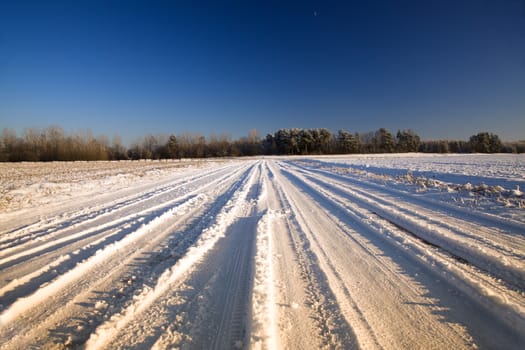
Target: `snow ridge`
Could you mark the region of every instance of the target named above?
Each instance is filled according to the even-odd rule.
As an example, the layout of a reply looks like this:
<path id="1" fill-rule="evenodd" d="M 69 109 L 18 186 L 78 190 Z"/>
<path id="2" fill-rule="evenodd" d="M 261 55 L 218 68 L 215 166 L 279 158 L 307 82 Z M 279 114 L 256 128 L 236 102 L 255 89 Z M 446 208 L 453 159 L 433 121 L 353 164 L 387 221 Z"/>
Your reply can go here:
<path id="1" fill-rule="evenodd" d="M 269 181 L 266 166 L 263 175 L 262 189 L 258 203 L 258 211 L 264 213 L 258 222 L 257 229 L 257 236 L 255 262 L 255 271 L 252 304 L 252 323 L 251 342 L 250 347 L 254 349 L 279 349 L 277 325 L 276 324 L 277 316 L 273 264 L 274 255 L 273 240 L 273 234 L 272 226 L 274 218 L 277 214 L 273 210 L 268 208 L 268 191 Z"/>

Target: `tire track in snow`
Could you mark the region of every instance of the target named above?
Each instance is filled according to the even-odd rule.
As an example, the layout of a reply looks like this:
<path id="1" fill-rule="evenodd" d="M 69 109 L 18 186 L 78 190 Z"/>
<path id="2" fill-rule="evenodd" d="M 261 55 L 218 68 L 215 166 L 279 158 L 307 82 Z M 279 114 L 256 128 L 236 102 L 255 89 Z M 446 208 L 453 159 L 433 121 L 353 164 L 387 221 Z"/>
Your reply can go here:
<path id="1" fill-rule="evenodd" d="M 71 235 L 70 230 L 87 226 L 86 235 L 95 230 L 91 228 L 96 221 L 106 220 L 107 216 L 110 221 L 112 216 L 118 216 L 117 220 L 106 222 L 103 226 L 99 224 L 95 227 L 108 227 L 113 223 L 118 223 L 148 210 L 147 203 L 163 195 L 176 196 L 182 190 L 193 184 L 209 178 L 226 176 L 219 173 L 230 168 L 226 167 L 203 175 L 198 175 L 189 179 L 183 178 L 169 185 L 146 192 L 137 196 L 104 204 L 94 208 L 82 209 L 80 213 L 62 214 L 54 218 L 48 219 L 48 223 L 39 223 L 13 231 L 17 236 L 9 239 L 9 234 L 0 237 L 8 236 L 6 241 L 15 240 L 16 244 L 11 247 L 7 246 L 0 248 L 0 268 L 5 269 L 5 262 L 28 255 L 33 252 L 55 245 L 60 246 L 68 244 L 68 239 Z M 138 214 L 136 207 L 142 206 Z M 20 231 L 28 233 L 20 235 Z"/>
<path id="2" fill-rule="evenodd" d="M 21 251 L 6 258 L 0 259 L 0 269 L 4 269 L 18 264 L 25 261 L 29 260 L 34 257 L 40 256 L 61 248 L 70 246 L 74 243 L 81 242 L 87 238 L 95 238 L 97 241 L 90 243 L 85 247 L 92 245 L 97 245 L 101 239 L 97 239 L 102 233 L 104 239 L 108 240 L 112 236 L 114 232 L 119 232 L 129 228 L 132 233 L 138 224 L 146 224 L 158 216 L 157 214 L 164 212 L 175 204 L 180 201 L 180 197 L 160 205 L 137 212 L 100 225 L 95 226 L 64 237 L 41 244 L 33 248 Z"/>
<path id="3" fill-rule="evenodd" d="M 59 298 L 54 305 L 63 309 L 64 304 L 60 304 L 60 300 L 64 300 L 63 303 L 73 299 L 75 294 L 68 296 L 76 290 L 83 293 L 89 287 L 90 283 L 105 279 L 104 274 L 111 276 L 116 266 L 124 266 L 125 261 L 112 260 L 110 264 L 104 263 L 110 261 L 108 259 L 115 255 L 111 253 L 119 254 L 123 258 L 135 251 L 139 251 L 148 247 L 148 243 L 144 242 L 147 238 L 147 233 L 160 226 L 165 220 L 169 225 L 170 216 L 170 211 L 161 215 L 161 219 L 157 218 L 151 225 L 141 227 L 138 231 L 127 236 L 122 242 L 120 241 L 105 248 L 87 260 L 79 264 L 71 271 L 61 276 L 50 284 L 40 289 L 29 297 L 23 299 L 16 305 L 14 305 L 0 316 L 3 321 L 0 328 L 0 334 L 4 334 L 10 331 L 18 333 L 20 323 L 12 326 L 4 324 L 11 322 L 21 311 L 39 303 L 45 295 L 49 294 Z M 204 186 L 194 190 L 195 191 L 187 196 L 194 196 L 196 200 L 204 198 L 201 192 L 206 188 L 214 189 L 217 188 L 218 181 L 229 182 L 224 179 L 218 179 L 210 182 Z M 77 278 L 81 278 L 80 284 L 75 285 L 73 290 L 66 293 L 56 294 L 61 290 Z M 242 166 L 236 171 L 230 173 L 227 178 L 233 179 L 238 176 L 239 171 L 243 172 L 246 167 Z M 40 314 L 40 317 L 53 320 L 55 318 L 49 317 L 53 311 L 46 308 L 45 314 Z M 91 282 L 87 282 L 86 275 L 82 276 L 81 272 L 84 272 L 92 274 Z M 182 249 L 181 245 L 187 237 L 183 237 L 182 241 L 179 241 L 177 246 Z M 102 270 L 89 269 L 90 265 L 92 267 L 103 267 Z M 64 316 L 62 311 L 56 310 L 60 318 Z M 42 323 L 33 317 L 35 324 Z M 129 248 L 129 253 L 123 254 L 127 248 Z M 138 242 L 139 235 L 143 242 Z M 168 230 L 165 234 L 169 234 L 170 230 L 168 225 Z M 104 270 L 106 267 L 111 270 Z M 26 320 L 24 324 L 28 325 Z M 95 264 L 98 260 L 99 264 Z M 29 304 L 25 303 L 29 300 Z M 203 200 L 200 200 L 201 205 Z M 157 238 L 153 240 L 155 242 Z"/>
<path id="4" fill-rule="evenodd" d="M 32 242 L 36 240 L 49 239 L 54 239 L 54 235 L 66 229 L 76 226 L 80 224 L 84 225 L 101 218 L 105 216 L 113 215 L 123 208 L 158 197 L 188 184 L 213 175 L 223 171 L 227 167 L 216 169 L 209 169 L 209 171 L 201 174 L 197 173 L 190 178 L 184 177 L 178 179 L 174 181 L 170 179 L 169 184 L 162 186 L 156 186 L 153 190 L 149 189 L 139 195 L 135 194 L 123 199 L 119 199 L 115 201 L 105 202 L 101 205 L 95 205 L 75 212 L 67 213 L 61 213 L 57 216 L 19 227 L 6 232 L 0 236 L 0 256 L 6 255 L 11 247 L 21 250 L 25 250 L 25 243 L 33 244 Z"/>
<path id="5" fill-rule="evenodd" d="M 450 223 L 432 218 L 433 212 L 428 211 L 421 207 L 416 209 L 406 206 L 403 201 L 394 202 L 372 192 L 366 192 L 356 186 L 330 181 L 324 176 L 314 176 L 306 174 L 307 177 L 318 185 L 332 191 L 338 192 L 357 201 L 370 210 L 428 242 L 437 246 L 489 273 L 493 274 L 496 278 L 500 278 L 512 288 L 525 291 L 525 251 L 516 249 L 525 246 L 525 239 L 514 237 L 519 243 L 513 248 L 508 246 L 509 240 L 499 241 L 500 232 L 493 226 L 485 226 L 473 225 L 471 221 L 455 219 Z"/>
<path id="6" fill-rule="evenodd" d="M 449 203 L 440 201 L 430 197 L 407 193 L 406 191 L 387 186 L 388 183 L 378 183 L 363 177 L 349 174 L 347 176 L 336 173 L 337 165 L 335 168 L 324 162 L 319 162 L 319 168 L 302 165 L 294 161 L 284 161 L 296 168 L 302 169 L 313 174 L 319 174 L 339 181 L 343 181 L 347 184 L 352 184 L 367 192 L 378 192 L 385 196 L 389 196 L 395 198 L 400 201 L 427 208 L 443 215 L 448 218 L 456 218 L 462 220 L 466 217 L 471 221 L 483 226 L 498 227 L 503 231 L 501 233 L 511 237 L 517 235 L 522 236 L 525 229 L 525 223 L 519 220 L 517 221 L 507 217 L 503 218 L 483 211 L 472 210 Z M 319 169 L 326 164 L 328 169 Z"/>
<path id="7" fill-rule="evenodd" d="M 261 165 L 259 161 L 253 172 L 253 181 L 250 185 L 243 204 L 234 221 L 227 227 L 223 236 L 195 269 L 190 278 L 184 281 L 189 287 L 193 281 L 200 279 L 206 280 L 211 275 L 207 284 L 207 291 L 204 295 L 199 292 L 197 317 L 189 318 L 189 323 L 193 325 L 187 334 L 193 341 L 187 347 L 199 349 L 245 348 L 248 341 L 251 327 L 249 313 L 253 283 L 253 260 L 258 223 L 260 219 L 260 213 L 256 210 L 261 194 Z M 173 347 L 174 344 L 159 342 L 154 345 L 161 348 Z M 195 300 L 184 306 L 188 311 L 194 309 Z M 218 267 L 214 270 L 209 270 L 209 265 Z M 174 300 L 170 294 L 167 300 Z"/>
<path id="8" fill-rule="evenodd" d="M 146 290 L 135 298 L 133 303 L 127 307 L 124 311 L 114 316 L 104 324 L 100 325 L 90 338 L 86 345 L 87 349 L 96 349 L 103 348 L 113 341 L 118 334 L 156 302 L 160 297 L 166 293 L 182 278 L 187 274 L 191 272 L 196 263 L 206 255 L 224 235 L 227 229 L 235 220 L 246 205 L 250 205 L 246 201 L 248 192 L 255 180 L 255 173 L 252 167 L 250 176 L 243 185 L 243 188 L 235 193 L 233 198 L 226 204 L 217 218 L 217 222 L 203 231 L 199 239 L 175 265 L 165 270 L 159 278 L 155 286 L 151 290 Z"/>
<path id="9" fill-rule="evenodd" d="M 373 196 L 375 200 L 379 201 L 387 205 L 392 205 L 401 210 L 416 214 L 423 208 L 422 216 L 433 223 L 452 230 L 456 229 L 458 225 L 468 227 L 478 232 L 474 236 L 467 231 L 460 233 L 473 239 L 478 239 L 483 244 L 495 244 L 495 248 L 500 248 L 506 251 L 513 252 L 512 246 L 518 247 L 517 252 L 523 257 L 522 247 L 525 243 L 525 225 L 521 222 L 505 219 L 482 212 L 461 208 L 445 202 L 441 202 L 424 196 L 416 195 L 375 183 L 358 177 L 346 176 L 327 171 L 299 165 L 294 163 L 289 163 L 297 169 L 300 169 L 311 175 L 318 175 L 325 179 L 327 183 L 335 182 L 365 196 Z M 433 213 L 431 215 L 424 215 L 425 211 Z M 482 228 L 491 228 L 486 233 Z"/>
<path id="10" fill-rule="evenodd" d="M 514 293 L 503 288 L 496 281 L 466 267 L 461 263 L 456 262 L 449 256 L 443 255 L 419 242 L 415 241 L 405 232 L 387 222 L 383 222 L 367 209 L 358 207 L 359 202 L 352 202 L 344 199 L 336 193 L 322 188 L 331 186 L 324 184 L 317 184 L 311 177 L 309 181 L 306 175 L 300 175 L 289 168 L 288 176 L 300 187 L 318 203 L 324 203 L 327 213 L 336 213 L 348 225 L 356 227 L 357 232 L 370 232 L 371 235 L 363 235 L 363 239 L 371 239 L 378 248 L 390 250 L 388 246 L 395 249 L 386 255 L 400 261 L 400 256 L 414 257 L 413 262 L 425 269 L 411 274 L 421 281 L 425 280 L 424 276 L 430 274 L 426 280 L 426 284 L 429 290 L 447 303 L 456 304 L 455 309 L 462 310 L 450 315 L 468 326 L 470 331 L 474 332 L 477 340 L 489 346 L 505 344 L 506 348 L 513 348 L 520 342 L 519 329 L 524 323 L 522 308 L 523 299 Z M 432 281 L 432 275 L 438 276 L 444 285 L 440 286 Z M 411 265 L 400 264 L 407 271 L 411 269 Z M 456 291 L 454 295 L 450 296 L 450 290 Z M 472 316 L 473 310 L 477 311 L 477 316 Z M 507 310 L 503 305 L 511 306 Z M 425 275 L 420 273 L 426 269 Z M 350 218 L 345 220 L 346 215 Z M 466 305 L 470 305 L 470 309 Z"/>
<path id="11" fill-rule="evenodd" d="M 381 348 L 374 332 L 366 320 L 358 304 L 351 298 L 350 293 L 345 287 L 332 281 L 341 279 L 336 275 L 334 279 L 333 270 L 333 265 L 328 269 L 320 258 L 320 254 L 310 245 L 314 234 L 307 225 L 305 216 L 301 215 L 301 211 L 296 207 L 298 202 L 293 199 L 291 193 L 283 193 L 282 198 L 290 209 L 300 230 L 304 232 L 302 242 L 295 237 L 294 244 L 297 251 L 307 248 L 310 256 L 301 258 L 302 260 L 309 261 L 315 261 L 320 268 L 317 274 L 325 274 L 326 286 L 323 288 L 331 291 L 335 294 L 331 297 L 337 300 L 340 310 L 339 312 L 352 329 L 349 333 L 355 333 L 355 337 L 359 345 L 352 344 L 353 348 L 361 347 L 364 348 Z M 287 189 L 291 192 L 296 187 L 285 182 L 278 169 L 274 171 L 280 190 L 283 192 Z M 329 292 L 321 293 L 317 292 L 317 296 L 314 299 L 320 300 L 319 294 L 329 294 Z M 326 258 L 326 254 L 322 254 L 321 257 Z M 312 210 L 309 215 L 313 215 L 314 211 Z M 319 304 L 319 300 L 312 303 Z M 300 256 L 306 253 L 299 253 Z M 325 347 L 327 342 L 325 339 Z"/>
<path id="12" fill-rule="evenodd" d="M 21 314 L 32 308 L 43 300 L 51 297 L 56 294 L 62 289 L 69 284 L 80 278 L 90 270 L 103 263 L 103 261 L 108 259 L 117 253 L 120 249 L 124 249 L 146 234 L 150 233 L 158 226 L 164 222 L 169 218 L 183 205 L 189 203 L 184 200 L 176 206 L 170 207 L 159 215 L 155 215 L 149 222 L 138 229 L 127 235 L 122 239 L 109 245 L 104 248 L 99 250 L 89 258 L 75 266 L 75 268 L 61 275 L 52 283 L 44 286 L 38 289 L 37 293 L 27 297 L 20 298 L 15 302 L 6 310 L 0 314 L 0 326 L 5 326 Z M 196 198 L 192 196 L 188 200 Z"/>
<path id="13" fill-rule="evenodd" d="M 0 300 L 4 307 L 9 304 L 11 299 L 27 294 L 59 273 L 63 273 L 94 252 L 115 241 L 119 240 L 156 217 L 157 213 L 161 213 L 178 202 L 187 193 L 193 189 L 201 188 L 201 179 L 208 177 L 199 176 L 196 180 L 184 180 L 185 186 L 179 185 L 172 187 L 173 193 L 161 203 L 143 209 L 146 203 L 141 200 L 137 202 L 131 202 L 128 206 L 117 211 L 110 210 L 114 215 L 113 219 L 103 215 L 99 224 L 95 226 L 91 223 L 79 226 L 77 232 L 69 233 L 61 238 L 42 243 L 31 249 L 26 249 L 0 260 L 0 264 L 4 278 L 10 278 L 12 281 L 0 288 Z M 16 265 L 31 259 L 31 264 L 26 264 L 31 272 L 26 275 L 14 274 L 20 270 Z M 214 179 L 211 183 L 217 183 L 228 178 L 232 174 L 226 174 Z M 39 275 L 35 271 L 35 266 L 39 266 L 39 262 L 31 258 L 39 258 L 43 263 L 38 270 L 43 273 Z M 11 297 L 2 299 L 2 295 L 9 291 L 13 292 Z M 16 293 L 16 287 L 24 287 L 24 293 Z M 57 267 L 57 260 L 63 261 L 61 265 Z M 13 272 L 9 272 L 7 268 L 13 266 Z M 26 285 L 28 281 L 32 281 L 31 286 Z M 43 275 L 48 272 L 48 277 Z M 135 209 L 140 206 L 139 211 Z"/>
<path id="14" fill-rule="evenodd" d="M 222 291 L 226 294 L 222 304 L 214 303 L 217 314 L 221 315 L 217 332 L 209 348 L 217 350 L 228 348 L 244 348 L 249 336 L 249 321 L 247 316 L 251 289 L 252 266 L 249 262 L 253 256 L 254 237 L 256 233 L 254 229 L 259 218 L 258 216 L 248 215 L 240 218 L 228 228 L 228 235 L 236 235 L 239 239 L 235 240 L 238 245 L 229 256 L 230 264 L 221 270 L 219 273 L 225 277 L 221 283 L 221 290 L 224 286 L 226 288 Z M 203 332 L 199 330 L 193 338 L 198 338 L 202 339 Z M 197 348 L 201 348 L 200 344 Z"/>
<path id="15" fill-rule="evenodd" d="M 349 321 L 345 314 L 345 309 L 340 305 L 330 280 L 330 276 L 323 267 L 323 263 L 312 244 L 313 233 L 306 223 L 311 216 L 306 217 L 298 207 L 298 203 L 295 196 L 296 189 L 285 182 L 279 170 L 272 164 L 270 168 L 275 187 L 281 206 L 286 214 L 286 225 L 301 272 L 301 276 L 305 284 L 307 299 L 307 305 L 312 311 L 311 317 L 315 320 L 318 334 L 319 346 L 323 348 L 358 348 L 357 341 L 363 341 L 355 336 L 363 337 L 365 333 L 356 333 L 355 324 Z M 368 333 L 367 344 L 378 344 L 373 335 Z M 292 308 L 300 308 L 302 305 L 292 304 Z"/>
<path id="16" fill-rule="evenodd" d="M 460 348 L 468 348 L 469 338 L 461 328 L 440 321 L 431 310 L 440 307 L 436 302 L 426 296 L 427 290 L 403 273 L 402 265 L 398 265 L 393 261 L 392 252 L 379 245 L 372 244 L 368 236 L 370 230 L 367 225 L 350 220 L 343 224 L 346 214 L 330 201 L 315 193 L 315 190 L 283 168 L 283 187 L 296 189 L 290 193 L 295 205 L 294 211 L 301 216 L 301 223 L 322 269 L 327 276 L 329 284 L 346 319 L 355 331 L 360 348 L 404 348 L 408 347 L 441 348 L 445 347 Z M 407 307 L 405 303 L 413 303 L 414 307 Z"/>
<path id="17" fill-rule="evenodd" d="M 210 189 L 215 193 L 223 193 L 218 196 L 206 196 L 214 198 L 213 202 L 199 203 L 170 227 L 166 228 L 166 233 L 175 232 L 161 241 L 136 242 L 140 247 L 139 256 L 131 257 L 126 260 L 134 262 L 126 265 L 134 267 L 130 270 L 125 269 L 126 272 L 117 274 L 113 271 L 104 285 L 97 285 L 97 290 L 86 295 L 74 299 L 80 300 L 91 300 L 95 305 L 96 311 L 102 311 L 102 314 L 87 318 L 75 326 L 65 320 L 51 329 L 51 333 L 59 339 L 66 339 L 66 343 L 84 344 L 95 331 L 95 327 L 110 319 L 112 315 L 118 315 L 130 305 L 144 292 L 152 289 L 164 272 L 175 264 L 198 240 L 202 232 L 212 224 L 219 213 L 220 209 L 229 201 L 240 186 L 239 177 L 244 180 L 248 174 L 246 166 L 231 173 L 227 183 L 217 187 L 215 181 L 203 187 L 199 191 Z M 75 329 L 79 327 L 83 328 L 81 337 Z M 181 222 L 190 220 L 181 228 Z M 98 290 L 106 290 L 102 296 Z M 123 287 L 115 287 L 121 282 Z M 69 337 L 64 337 L 64 333 L 69 334 Z M 76 334 L 72 341 L 71 334 Z M 86 314 L 81 309 L 79 313 Z M 137 338 L 137 332 L 132 337 Z M 74 302 L 79 304 L 84 302 Z M 127 345 L 129 347 L 132 342 Z"/>
<path id="18" fill-rule="evenodd" d="M 480 237 L 480 232 L 484 231 L 495 230 L 495 227 L 481 227 L 465 220 L 454 220 L 452 225 L 445 222 L 438 222 L 432 218 L 432 212 L 426 211 L 421 207 L 416 210 L 409 208 L 405 208 L 403 202 L 399 203 L 388 201 L 376 194 L 364 191 L 355 186 L 344 185 L 336 182 L 330 181 L 323 176 L 317 177 L 307 174 L 303 174 L 311 182 L 332 193 L 351 199 L 355 203 L 406 231 L 425 242 L 434 246 L 462 261 L 470 264 L 502 281 L 510 289 L 525 292 L 525 250 L 517 251 L 496 243 L 490 238 Z M 492 236 L 497 237 L 500 231 L 493 232 Z M 525 246 L 524 240 L 521 246 Z"/>

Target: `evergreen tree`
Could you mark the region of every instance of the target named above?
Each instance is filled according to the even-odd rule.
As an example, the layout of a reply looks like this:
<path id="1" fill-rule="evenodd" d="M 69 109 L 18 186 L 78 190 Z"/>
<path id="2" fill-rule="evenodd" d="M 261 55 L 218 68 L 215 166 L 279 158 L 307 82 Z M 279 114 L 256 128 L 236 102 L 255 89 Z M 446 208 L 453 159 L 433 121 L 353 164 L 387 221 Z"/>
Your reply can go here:
<path id="1" fill-rule="evenodd" d="M 312 134 L 311 130 L 306 129 L 302 129 L 299 133 L 299 144 L 298 146 L 300 150 L 300 153 L 305 155 L 309 154 L 313 152 L 315 147 L 314 142 L 314 137 Z"/>
<path id="2" fill-rule="evenodd" d="M 485 132 L 481 132 L 477 134 L 472 136 L 471 136 L 469 141 L 470 147 L 472 152 L 485 153 L 494 153 L 501 152 L 503 148 L 501 141 L 498 135 L 491 133 Z"/>
<path id="3" fill-rule="evenodd" d="M 397 152 L 417 152 L 419 148 L 420 142 L 420 138 L 413 130 L 409 129 L 407 130 L 398 130 L 396 137 L 397 139 Z"/>
<path id="4" fill-rule="evenodd" d="M 359 138 L 344 130 L 338 130 L 338 134 L 336 139 L 338 147 L 338 151 L 344 154 L 353 153 L 357 153 L 359 150 Z"/>
<path id="5" fill-rule="evenodd" d="M 378 153 L 390 153 L 394 152 L 395 148 L 395 143 L 393 135 L 385 128 L 380 128 L 376 133 L 374 139 L 375 147 Z"/>

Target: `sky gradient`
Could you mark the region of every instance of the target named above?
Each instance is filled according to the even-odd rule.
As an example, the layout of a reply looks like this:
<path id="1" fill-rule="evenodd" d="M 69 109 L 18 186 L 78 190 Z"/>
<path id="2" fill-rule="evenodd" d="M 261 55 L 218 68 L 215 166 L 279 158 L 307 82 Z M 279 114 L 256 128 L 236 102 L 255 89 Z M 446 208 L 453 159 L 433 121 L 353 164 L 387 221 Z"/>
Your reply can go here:
<path id="1" fill-rule="evenodd" d="M 206 135 L 227 133 L 235 138 L 246 135 L 254 127 L 263 135 L 281 128 L 299 127 L 304 128 L 325 127 L 335 132 L 339 129 L 365 132 L 384 127 L 392 130 L 412 128 L 424 139 L 465 139 L 480 131 L 496 132 L 503 140 L 525 139 L 525 2 L 521 0 L 359 1 L 101 1 L 19 1 L 0 1 L 0 128 L 12 128 L 21 133 L 24 128 L 59 125 L 69 132 L 84 129 L 109 136 L 118 134 L 128 141 L 146 134 L 196 132 Z"/>

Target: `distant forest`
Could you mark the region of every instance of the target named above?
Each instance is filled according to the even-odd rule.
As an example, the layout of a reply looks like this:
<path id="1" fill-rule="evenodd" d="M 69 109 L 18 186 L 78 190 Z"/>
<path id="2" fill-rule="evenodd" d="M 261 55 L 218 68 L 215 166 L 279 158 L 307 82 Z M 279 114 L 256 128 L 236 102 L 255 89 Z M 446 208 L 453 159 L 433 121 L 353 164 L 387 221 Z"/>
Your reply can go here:
<path id="1" fill-rule="evenodd" d="M 312 129 L 280 129 L 263 137 L 254 129 L 245 137 L 234 140 L 226 135 L 212 135 L 207 138 L 199 134 L 185 133 L 178 135 L 147 135 L 127 148 L 117 135 L 111 141 L 105 136 L 94 136 L 89 130 L 67 135 L 61 127 L 52 126 L 45 129 L 26 129 L 22 135 L 18 135 L 14 130 L 4 129 L 0 139 L 0 161 L 70 161 L 166 159 L 251 156 L 264 155 L 309 155 L 342 154 L 398 153 L 409 152 L 444 153 L 525 153 L 525 141 L 509 142 L 502 142 L 497 134 L 482 132 L 472 136 L 467 141 L 459 140 L 423 140 L 412 130 L 398 130 L 395 135 L 383 127 L 374 132 L 356 133 L 340 130 L 335 134 L 324 128 Z"/>

